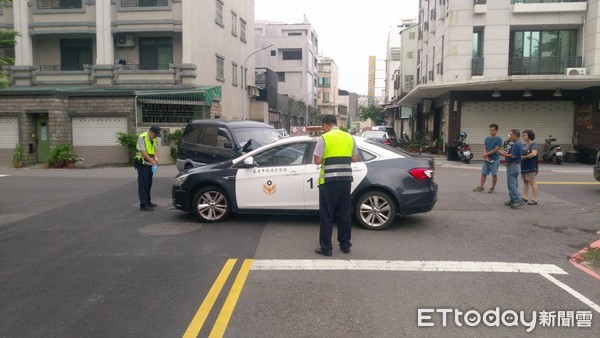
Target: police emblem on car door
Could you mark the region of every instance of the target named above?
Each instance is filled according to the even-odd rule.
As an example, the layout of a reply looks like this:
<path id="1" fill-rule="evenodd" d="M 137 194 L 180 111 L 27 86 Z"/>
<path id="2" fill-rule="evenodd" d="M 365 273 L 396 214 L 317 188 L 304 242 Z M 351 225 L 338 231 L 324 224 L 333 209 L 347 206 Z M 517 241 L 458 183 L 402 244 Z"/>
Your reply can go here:
<path id="1" fill-rule="evenodd" d="M 310 142 L 301 142 L 297 143 L 289 143 L 267 148 L 261 152 L 254 154 L 253 159 L 256 167 L 238 169 L 236 176 L 236 196 L 238 207 L 242 209 L 304 209 L 304 193 L 303 182 L 305 167 L 304 161 L 305 153 L 309 149 Z"/>

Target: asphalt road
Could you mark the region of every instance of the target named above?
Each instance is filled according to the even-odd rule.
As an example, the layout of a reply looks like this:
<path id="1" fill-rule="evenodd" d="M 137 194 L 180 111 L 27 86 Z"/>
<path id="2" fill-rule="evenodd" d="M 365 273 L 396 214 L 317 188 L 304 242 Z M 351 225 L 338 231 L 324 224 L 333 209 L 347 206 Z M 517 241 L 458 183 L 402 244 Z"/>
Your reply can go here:
<path id="1" fill-rule="evenodd" d="M 432 212 L 403 218 L 381 233 L 353 227 L 353 250 L 348 256 L 336 250 L 330 259 L 312 253 L 318 242 L 318 217 L 306 216 L 234 216 L 222 224 L 201 225 L 192 216 L 170 209 L 170 186 L 175 167 L 160 167 L 153 189 L 154 202 L 161 206 L 153 212 L 138 212 L 135 172 L 129 168 L 70 170 L 0 170 L 0 337 L 181 337 L 187 332 L 198 336 L 263 337 L 534 336 L 563 337 L 593 337 L 600 327 L 600 281 L 575 268 L 567 260 L 571 254 L 599 238 L 595 231 L 600 230 L 600 187 L 591 176 L 591 166 L 567 165 L 541 168 L 540 205 L 513 210 L 502 205 L 507 198 L 506 181 L 502 171 L 496 194 L 471 192 L 478 181 L 478 164 L 461 165 L 440 161 L 435 176 L 440 188 L 438 204 Z M 583 323 L 563 317 L 592 315 L 591 327 L 537 327 L 528 335 L 526 325 L 488 327 L 482 323 L 470 328 L 462 318 L 457 325 L 452 311 L 444 328 L 440 312 L 430 313 L 432 319 L 422 318 L 421 323 L 433 323 L 434 327 L 419 327 L 418 309 L 476 310 L 480 314 L 497 307 L 501 312 L 523 310 L 527 320 L 543 311 L 556 311 L 555 325 Z"/>

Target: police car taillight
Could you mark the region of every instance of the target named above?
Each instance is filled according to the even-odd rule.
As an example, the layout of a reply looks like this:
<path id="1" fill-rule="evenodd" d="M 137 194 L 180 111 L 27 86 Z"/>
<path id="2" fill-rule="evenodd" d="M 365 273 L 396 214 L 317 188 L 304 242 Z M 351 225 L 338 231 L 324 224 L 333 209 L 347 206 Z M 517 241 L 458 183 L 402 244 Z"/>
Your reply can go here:
<path id="1" fill-rule="evenodd" d="M 432 178 L 433 174 L 433 170 L 432 170 L 428 168 L 417 168 L 409 170 L 410 175 L 418 181 L 426 180 L 427 179 Z"/>

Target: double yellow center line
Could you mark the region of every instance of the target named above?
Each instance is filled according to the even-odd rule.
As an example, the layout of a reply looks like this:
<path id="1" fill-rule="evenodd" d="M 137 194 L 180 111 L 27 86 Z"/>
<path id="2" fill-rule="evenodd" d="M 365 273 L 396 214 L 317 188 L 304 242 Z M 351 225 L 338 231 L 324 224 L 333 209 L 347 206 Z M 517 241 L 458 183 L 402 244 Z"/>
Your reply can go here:
<path id="1" fill-rule="evenodd" d="M 204 300 L 192 320 L 183 336 L 185 338 L 197 337 L 220 294 L 223 288 L 235 266 L 237 259 L 228 259 Z M 236 304 L 238 300 L 254 260 L 252 259 L 245 259 L 238 273 L 222 308 L 216 320 L 209 337 L 223 337 L 228 324 Z"/>

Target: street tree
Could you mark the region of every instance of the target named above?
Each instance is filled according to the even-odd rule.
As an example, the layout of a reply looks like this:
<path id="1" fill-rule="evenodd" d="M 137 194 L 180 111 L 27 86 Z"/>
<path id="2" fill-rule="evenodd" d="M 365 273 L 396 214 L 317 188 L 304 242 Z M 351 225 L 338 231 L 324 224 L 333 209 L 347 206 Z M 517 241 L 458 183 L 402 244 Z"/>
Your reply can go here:
<path id="1" fill-rule="evenodd" d="M 374 105 L 372 105 L 368 107 L 361 107 L 360 110 L 360 117 L 362 121 L 367 121 L 365 120 L 371 119 L 372 123 L 375 125 L 380 125 L 383 121 L 384 120 L 383 113 L 383 109 Z"/>
<path id="2" fill-rule="evenodd" d="M 16 42 L 15 41 L 16 36 L 18 36 L 18 32 L 10 30 L 0 29 L 0 49 L 14 48 Z M 14 59 L 3 54 L 0 54 L 0 66 L 13 65 L 15 60 Z M 0 68 L 0 88 L 8 86 L 8 82 L 4 73 Z M 12 2 L 12 0 L 0 0 L 0 7 L 4 6 L 7 2 L 8 3 Z"/>

